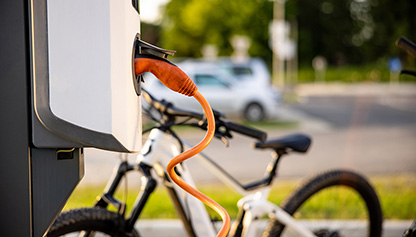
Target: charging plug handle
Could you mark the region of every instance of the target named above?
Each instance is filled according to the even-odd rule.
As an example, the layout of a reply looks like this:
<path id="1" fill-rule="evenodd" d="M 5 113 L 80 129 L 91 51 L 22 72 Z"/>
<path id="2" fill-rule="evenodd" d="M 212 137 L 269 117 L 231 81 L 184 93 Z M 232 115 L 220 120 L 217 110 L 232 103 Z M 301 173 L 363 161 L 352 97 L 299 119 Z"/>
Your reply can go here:
<path id="1" fill-rule="evenodd" d="M 192 96 L 196 93 L 197 89 L 196 85 L 193 82 L 181 69 L 172 63 L 165 59 L 153 55 L 141 54 L 135 57 L 135 74 L 140 75 L 144 73 L 149 72 L 156 76 L 163 84 L 172 90 L 177 92 L 188 96 Z"/>

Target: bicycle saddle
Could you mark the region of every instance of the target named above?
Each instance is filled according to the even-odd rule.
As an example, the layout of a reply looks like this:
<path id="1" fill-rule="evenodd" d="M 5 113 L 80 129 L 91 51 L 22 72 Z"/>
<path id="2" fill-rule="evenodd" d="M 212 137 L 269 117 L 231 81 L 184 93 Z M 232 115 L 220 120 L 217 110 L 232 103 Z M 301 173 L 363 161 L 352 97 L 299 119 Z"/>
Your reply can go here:
<path id="1" fill-rule="evenodd" d="M 278 150 L 285 151 L 288 149 L 290 149 L 297 152 L 304 153 L 307 151 L 311 143 L 311 139 L 309 136 L 302 134 L 293 134 L 281 138 L 270 140 L 268 140 L 264 142 L 256 142 L 255 144 L 255 148 L 262 149 L 270 148 L 275 150 L 278 151 Z"/>

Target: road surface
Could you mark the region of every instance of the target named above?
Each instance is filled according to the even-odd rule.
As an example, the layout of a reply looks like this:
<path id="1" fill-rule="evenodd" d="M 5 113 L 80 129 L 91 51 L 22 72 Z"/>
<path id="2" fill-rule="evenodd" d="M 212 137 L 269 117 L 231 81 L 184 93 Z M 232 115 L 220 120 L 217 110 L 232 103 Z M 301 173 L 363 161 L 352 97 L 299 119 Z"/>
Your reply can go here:
<path id="1" fill-rule="evenodd" d="M 300 97 L 299 103 L 283 105 L 280 111 L 279 120 L 297 121 L 300 125 L 293 129 L 275 129 L 268 131 L 269 138 L 274 138 L 297 132 L 305 133 L 311 136 L 313 140 L 311 148 L 307 154 L 292 154 L 282 159 L 279 169 L 279 177 L 284 178 L 299 178 L 331 168 L 347 168 L 356 170 L 368 176 L 402 173 L 416 173 L 416 96 L 412 93 L 403 95 L 399 94 L 378 92 L 377 93 L 346 95 L 333 94 L 328 95 L 316 94 L 307 94 Z M 240 180 L 251 180 L 262 176 L 270 158 L 270 151 L 256 151 L 251 148 L 252 140 L 236 135 L 234 139 L 230 140 L 230 145 L 227 149 L 220 141 L 214 140 L 206 151 L 219 164 Z M 83 183 L 100 183 L 107 179 L 117 161 L 118 154 L 90 149 L 86 149 L 85 155 L 86 165 L 86 176 Z M 217 179 L 196 161 L 192 160 L 186 163 L 199 175 L 194 179 L 201 182 L 217 182 Z M 193 133 L 185 132 L 182 137 L 195 144 L 202 138 L 203 133 Z"/>

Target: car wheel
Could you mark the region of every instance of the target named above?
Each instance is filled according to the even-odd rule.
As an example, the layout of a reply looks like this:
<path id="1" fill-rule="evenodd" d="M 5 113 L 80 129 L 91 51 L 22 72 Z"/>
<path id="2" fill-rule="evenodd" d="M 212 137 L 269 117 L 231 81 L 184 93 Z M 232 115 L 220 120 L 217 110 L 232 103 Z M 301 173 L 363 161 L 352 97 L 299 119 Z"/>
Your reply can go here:
<path id="1" fill-rule="evenodd" d="M 260 104 L 256 103 L 251 103 L 247 105 L 244 111 L 244 118 L 249 121 L 260 121 L 264 119 L 265 115 L 263 107 Z"/>

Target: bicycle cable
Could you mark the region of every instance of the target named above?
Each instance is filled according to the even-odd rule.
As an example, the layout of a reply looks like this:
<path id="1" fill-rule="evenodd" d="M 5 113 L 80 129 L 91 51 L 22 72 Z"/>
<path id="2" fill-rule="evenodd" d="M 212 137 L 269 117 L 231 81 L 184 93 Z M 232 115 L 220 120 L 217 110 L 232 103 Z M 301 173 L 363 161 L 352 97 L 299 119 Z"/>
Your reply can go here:
<path id="1" fill-rule="evenodd" d="M 163 84 L 172 90 L 188 96 L 193 96 L 201 105 L 207 117 L 207 131 L 204 138 L 197 145 L 182 153 L 172 159 L 167 166 L 167 172 L 172 181 L 184 190 L 208 206 L 219 214 L 223 220 L 223 224 L 216 237 L 226 237 L 230 229 L 231 223 L 229 215 L 225 209 L 213 200 L 190 185 L 182 180 L 176 173 L 174 169 L 176 165 L 192 157 L 205 149 L 212 140 L 215 133 L 215 119 L 211 107 L 205 98 L 198 90 L 196 86 L 193 82 L 180 68 L 163 58 L 155 57 L 151 55 L 138 55 L 135 59 L 135 74 L 140 75 L 146 72 L 150 72 L 156 76 Z"/>

